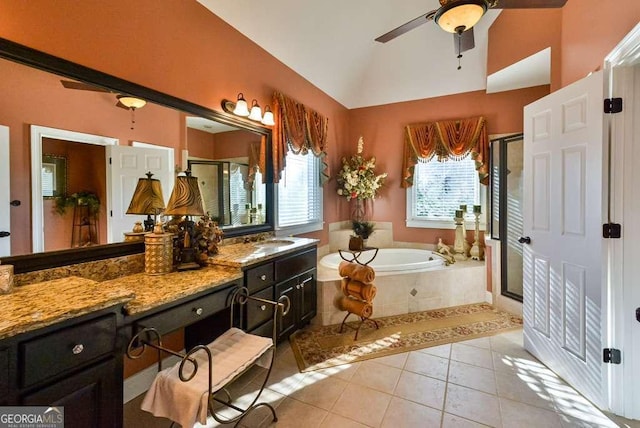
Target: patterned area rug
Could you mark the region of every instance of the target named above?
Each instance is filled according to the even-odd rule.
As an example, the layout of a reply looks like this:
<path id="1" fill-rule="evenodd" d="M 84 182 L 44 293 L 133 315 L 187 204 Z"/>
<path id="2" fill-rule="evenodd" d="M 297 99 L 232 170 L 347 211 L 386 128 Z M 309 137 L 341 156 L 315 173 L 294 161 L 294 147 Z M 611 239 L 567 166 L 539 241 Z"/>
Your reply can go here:
<path id="1" fill-rule="evenodd" d="M 339 334 L 340 324 L 334 325 L 303 329 L 291 336 L 290 342 L 300 370 L 305 372 L 428 347 L 492 335 L 522 327 L 522 318 L 506 312 L 496 310 L 493 306 L 485 303 L 475 304 L 406 314 L 375 319 L 380 327 L 376 330 L 370 321 L 362 325 L 358 336 L 358 340 L 354 342 L 355 330 L 346 328 Z M 350 326 L 357 327 L 358 322 L 348 322 Z"/>

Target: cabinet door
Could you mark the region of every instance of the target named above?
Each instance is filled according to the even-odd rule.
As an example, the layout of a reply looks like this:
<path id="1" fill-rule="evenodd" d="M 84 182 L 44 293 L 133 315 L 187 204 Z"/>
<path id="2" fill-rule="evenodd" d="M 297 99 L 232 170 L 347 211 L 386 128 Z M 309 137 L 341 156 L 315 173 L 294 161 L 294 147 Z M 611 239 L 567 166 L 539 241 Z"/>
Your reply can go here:
<path id="1" fill-rule="evenodd" d="M 278 340 L 288 337 L 297 327 L 299 317 L 298 316 L 299 309 L 298 298 L 298 290 L 296 290 L 296 286 L 298 286 L 298 279 L 297 277 L 276 285 L 276 301 L 282 296 L 285 295 L 289 298 L 291 305 L 288 313 L 284 316 L 280 315 L 278 317 Z"/>
<path id="2" fill-rule="evenodd" d="M 122 375 L 118 372 L 115 359 L 111 358 L 105 362 L 71 376 L 60 382 L 26 396 L 21 400 L 23 405 L 64 406 L 65 428 L 96 428 L 120 426 L 122 417 Z"/>
<path id="3" fill-rule="evenodd" d="M 314 269 L 299 276 L 297 280 L 300 288 L 296 290 L 299 295 L 297 305 L 299 307 L 298 318 L 298 327 L 302 327 L 303 325 L 308 324 L 317 313 L 316 304 L 317 300 L 316 289 L 316 270 Z"/>

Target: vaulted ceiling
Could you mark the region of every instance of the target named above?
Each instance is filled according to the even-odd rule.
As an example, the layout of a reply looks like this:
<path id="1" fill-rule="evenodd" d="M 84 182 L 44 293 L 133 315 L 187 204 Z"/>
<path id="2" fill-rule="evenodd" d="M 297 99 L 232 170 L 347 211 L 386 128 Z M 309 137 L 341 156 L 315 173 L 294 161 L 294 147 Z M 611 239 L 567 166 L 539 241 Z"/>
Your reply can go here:
<path id="1" fill-rule="evenodd" d="M 197 0 L 205 7 L 347 108 L 357 108 L 433 97 L 485 89 L 487 80 L 486 70 L 488 29 L 500 12 L 490 9 L 475 27 L 475 49 L 464 53 L 461 70 L 457 70 L 458 62 L 454 50 L 453 34 L 444 32 L 433 22 L 429 22 L 385 44 L 374 42 L 375 38 L 388 31 L 439 6 L 438 0 L 321 0 L 311 1 L 289 0 L 264 1 L 246 0 Z"/>

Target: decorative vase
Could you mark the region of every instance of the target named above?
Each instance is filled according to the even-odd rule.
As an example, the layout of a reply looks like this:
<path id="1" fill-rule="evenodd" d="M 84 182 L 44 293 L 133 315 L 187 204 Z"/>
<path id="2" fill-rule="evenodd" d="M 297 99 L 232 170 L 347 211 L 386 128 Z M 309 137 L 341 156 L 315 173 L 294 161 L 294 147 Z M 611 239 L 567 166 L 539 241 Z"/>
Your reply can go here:
<path id="1" fill-rule="evenodd" d="M 354 221 L 361 222 L 366 221 L 367 215 L 367 205 L 366 200 L 356 198 L 352 200 L 351 218 L 353 222 Z"/>

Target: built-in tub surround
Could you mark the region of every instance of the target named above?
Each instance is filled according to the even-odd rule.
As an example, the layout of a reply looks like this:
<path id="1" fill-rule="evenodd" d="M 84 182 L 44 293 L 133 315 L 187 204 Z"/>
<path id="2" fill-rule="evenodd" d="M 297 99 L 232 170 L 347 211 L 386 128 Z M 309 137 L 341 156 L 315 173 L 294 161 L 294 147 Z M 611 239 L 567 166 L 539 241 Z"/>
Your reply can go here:
<path id="1" fill-rule="evenodd" d="M 361 252 L 358 256 L 358 260 L 362 263 L 366 263 L 373 268 L 378 276 L 383 275 L 389 275 L 395 272 L 409 273 L 441 268 L 445 264 L 443 258 L 429 250 L 402 248 L 383 248 L 376 250 L 369 250 Z M 338 269 L 340 263 L 346 259 L 350 262 L 355 255 L 352 253 L 343 251 L 342 254 L 338 253 L 331 253 L 321 258 L 319 265 L 325 268 L 332 269 Z"/>

